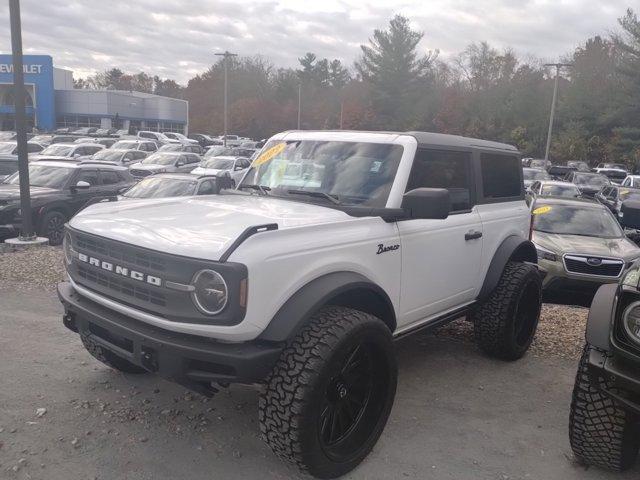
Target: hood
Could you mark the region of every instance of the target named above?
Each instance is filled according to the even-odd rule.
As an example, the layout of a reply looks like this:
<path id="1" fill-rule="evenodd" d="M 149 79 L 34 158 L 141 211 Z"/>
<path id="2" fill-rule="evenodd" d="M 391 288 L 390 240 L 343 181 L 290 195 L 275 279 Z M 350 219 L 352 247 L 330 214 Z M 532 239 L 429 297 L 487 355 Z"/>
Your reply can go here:
<path id="1" fill-rule="evenodd" d="M 137 164 L 133 164 L 128 168 L 132 169 L 150 171 L 156 171 L 165 170 L 172 167 L 172 165 L 167 165 L 149 164 L 135 163 Z"/>
<path id="2" fill-rule="evenodd" d="M 20 197 L 19 185 L 0 184 L 0 199 L 4 200 L 8 200 L 19 199 Z M 45 187 L 30 186 L 30 196 L 35 197 L 57 192 L 57 190 Z"/>
<path id="3" fill-rule="evenodd" d="M 353 219 L 342 211 L 317 205 L 253 195 L 213 195 L 209 196 L 130 200 L 123 202 L 109 202 L 94 204 L 78 213 L 70 222 L 71 228 L 158 251 L 195 258 L 218 260 L 222 254 L 244 230 L 252 226 L 274 223 L 278 224 L 279 230 L 348 220 Z"/>
<path id="4" fill-rule="evenodd" d="M 640 249 L 631 241 L 625 237 L 612 239 L 574 235 L 569 235 L 553 234 L 534 231 L 532 240 L 536 244 L 542 247 L 560 255 L 567 253 L 582 254 L 596 256 L 622 258 L 628 260 L 640 257 Z"/>

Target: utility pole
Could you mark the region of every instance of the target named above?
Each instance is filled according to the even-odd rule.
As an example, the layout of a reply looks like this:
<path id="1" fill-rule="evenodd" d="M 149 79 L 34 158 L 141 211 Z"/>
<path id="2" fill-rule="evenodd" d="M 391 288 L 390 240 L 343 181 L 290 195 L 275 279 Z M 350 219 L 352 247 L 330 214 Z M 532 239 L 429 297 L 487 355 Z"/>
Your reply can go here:
<path id="1" fill-rule="evenodd" d="M 224 59 L 224 146 L 227 147 L 227 133 L 228 125 L 227 121 L 228 109 L 228 58 L 237 56 L 237 54 L 226 51 L 222 53 L 215 53 L 216 56 L 222 56 Z"/>
<path id="2" fill-rule="evenodd" d="M 297 129 L 300 130 L 301 126 L 301 94 L 302 80 L 300 80 L 300 82 L 298 86 L 298 104 L 297 125 Z"/>
<path id="3" fill-rule="evenodd" d="M 23 59 L 21 29 L 20 6 L 19 0 L 9 0 L 13 72 L 13 83 L 15 106 L 16 137 L 18 154 L 18 169 L 20 193 L 21 221 L 21 227 L 19 241 L 31 241 L 36 239 L 33 227 L 31 208 L 26 126 L 24 73 L 23 68 Z"/>
<path id="4" fill-rule="evenodd" d="M 545 160 L 548 160 L 549 156 L 551 141 L 554 120 L 557 98 L 558 87 L 559 85 L 560 69 L 563 67 L 569 67 L 573 66 L 572 64 L 558 63 L 553 64 L 545 64 L 544 67 L 556 67 L 556 72 L 552 101 L 550 116 L 547 139 L 545 154 Z"/>
<path id="5" fill-rule="evenodd" d="M 339 125 L 339 129 L 342 130 L 343 128 L 343 114 L 344 104 L 344 100 L 341 100 L 340 107 L 340 114 Z"/>

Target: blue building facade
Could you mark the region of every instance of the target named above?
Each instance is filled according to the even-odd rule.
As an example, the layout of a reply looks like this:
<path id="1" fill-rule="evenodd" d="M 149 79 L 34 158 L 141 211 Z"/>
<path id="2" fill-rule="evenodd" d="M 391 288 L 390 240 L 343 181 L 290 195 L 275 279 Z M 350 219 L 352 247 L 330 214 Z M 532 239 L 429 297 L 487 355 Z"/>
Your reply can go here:
<path id="1" fill-rule="evenodd" d="M 27 123 L 29 128 L 35 127 L 41 131 L 51 131 L 61 127 L 72 128 L 83 127 L 114 128 L 132 131 L 141 130 L 166 131 L 188 133 L 188 102 L 181 99 L 170 98 L 141 92 L 109 90 L 74 89 L 72 71 L 54 67 L 52 57 L 45 55 L 25 55 L 23 59 L 25 83 L 25 101 L 27 113 Z M 0 130 L 15 130 L 15 116 L 12 55 L 0 55 Z"/>

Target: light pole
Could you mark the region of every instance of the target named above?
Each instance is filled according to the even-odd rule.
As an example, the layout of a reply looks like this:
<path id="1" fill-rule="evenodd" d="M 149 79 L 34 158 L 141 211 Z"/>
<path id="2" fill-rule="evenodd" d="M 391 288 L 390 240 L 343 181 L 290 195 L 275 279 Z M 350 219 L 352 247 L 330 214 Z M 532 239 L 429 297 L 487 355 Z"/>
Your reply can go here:
<path id="1" fill-rule="evenodd" d="M 237 54 L 226 51 L 221 53 L 215 53 L 216 56 L 222 56 L 224 59 L 224 147 L 228 146 L 227 145 L 227 126 L 228 96 L 227 82 L 228 80 L 228 58 L 237 56 Z"/>
<path id="2" fill-rule="evenodd" d="M 20 193 L 21 220 L 20 241 L 30 241 L 36 239 L 33 227 L 30 197 L 30 188 L 28 162 L 25 102 L 24 96 L 25 92 L 21 30 L 20 7 L 19 0 L 9 0 L 12 52 L 13 74 L 13 89 L 14 89 L 16 136 L 18 155 L 18 169 Z"/>
<path id="3" fill-rule="evenodd" d="M 301 124 L 301 94 L 302 80 L 300 80 L 300 82 L 298 86 L 298 104 L 297 125 L 297 129 L 300 130 Z"/>
<path id="4" fill-rule="evenodd" d="M 548 160 L 550 149 L 552 132 L 554 120 L 556 104 L 557 100 L 557 95 L 559 83 L 560 69 L 563 67 L 571 67 L 573 64 L 558 63 L 553 64 L 544 64 L 545 67 L 556 67 L 556 74 L 554 84 L 554 88 L 550 116 L 547 139 L 545 154 L 545 160 Z"/>

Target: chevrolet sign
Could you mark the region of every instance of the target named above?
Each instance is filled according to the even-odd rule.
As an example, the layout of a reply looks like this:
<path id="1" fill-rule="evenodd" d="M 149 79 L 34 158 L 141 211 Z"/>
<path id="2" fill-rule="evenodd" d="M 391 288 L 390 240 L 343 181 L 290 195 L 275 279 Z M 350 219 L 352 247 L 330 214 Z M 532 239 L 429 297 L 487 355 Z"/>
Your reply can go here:
<path id="1" fill-rule="evenodd" d="M 145 274 L 141 272 L 117 265 L 113 263 L 101 260 L 82 253 L 78 253 L 78 258 L 80 261 L 101 269 L 126 277 L 156 286 L 161 286 L 163 282 L 161 278 Z"/>

